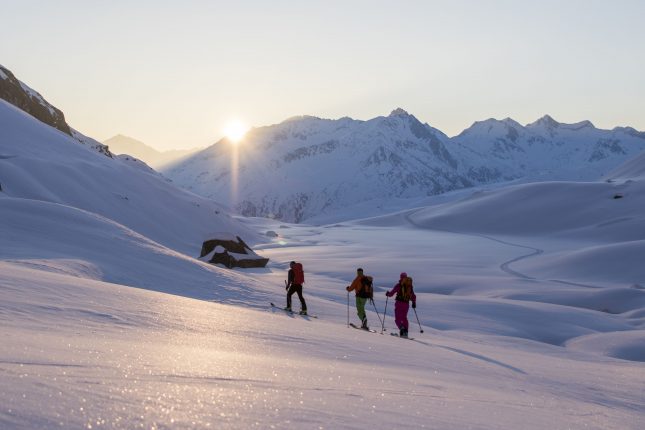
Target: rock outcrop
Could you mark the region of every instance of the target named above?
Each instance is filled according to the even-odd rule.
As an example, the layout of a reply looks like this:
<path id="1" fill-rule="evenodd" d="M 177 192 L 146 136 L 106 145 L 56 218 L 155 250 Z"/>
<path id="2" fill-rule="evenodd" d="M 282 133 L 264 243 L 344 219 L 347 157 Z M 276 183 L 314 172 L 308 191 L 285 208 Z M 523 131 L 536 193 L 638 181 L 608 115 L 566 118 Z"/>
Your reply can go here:
<path id="1" fill-rule="evenodd" d="M 15 77 L 11 71 L 0 65 L 0 98 L 22 110 L 42 122 L 72 137 L 77 141 L 108 157 L 114 158 L 108 147 L 86 136 L 70 127 L 67 123 L 63 112 L 45 100 L 43 96 Z"/>
<path id="2" fill-rule="evenodd" d="M 265 267 L 269 260 L 256 254 L 239 236 L 235 236 L 236 240 L 229 238 L 214 238 L 203 242 L 201 251 L 200 258 L 207 261 L 212 264 L 222 264 L 229 268 L 237 267 L 244 268 L 250 268 Z"/>
<path id="3" fill-rule="evenodd" d="M 0 97 L 15 106 L 28 113 L 42 122 L 47 124 L 71 136 L 72 134 L 70 127 L 66 122 L 63 112 L 50 104 L 38 93 L 17 79 L 12 72 L 0 65 Z"/>

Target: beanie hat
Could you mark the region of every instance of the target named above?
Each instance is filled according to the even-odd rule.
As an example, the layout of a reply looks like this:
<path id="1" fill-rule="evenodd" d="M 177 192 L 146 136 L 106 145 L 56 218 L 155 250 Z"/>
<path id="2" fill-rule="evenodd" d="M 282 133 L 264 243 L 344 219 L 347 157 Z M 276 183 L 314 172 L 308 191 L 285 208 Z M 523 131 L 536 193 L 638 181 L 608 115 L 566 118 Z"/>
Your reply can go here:
<path id="1" fill-rule="evenodd" d="M 400 275 L 400 279 L 406 278 L 408 276 L 406 272 L 402 272 Z"/>

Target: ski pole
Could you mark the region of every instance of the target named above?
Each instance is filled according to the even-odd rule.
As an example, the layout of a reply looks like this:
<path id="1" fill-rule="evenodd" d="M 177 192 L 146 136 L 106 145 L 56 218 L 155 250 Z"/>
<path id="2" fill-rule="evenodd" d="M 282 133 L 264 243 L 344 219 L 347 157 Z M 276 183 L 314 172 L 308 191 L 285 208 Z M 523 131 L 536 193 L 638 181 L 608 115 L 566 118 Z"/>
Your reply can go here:
<path id="1" fill-rule="evenodd" d="M 349 319 L 349 298 L 350 294 L 348 290 L 347 295 L 347 324 L 348 328 L 350 326 Z"/>
<path id="2" fill-rule="evenodd" d="M 382 328 L 381 335 L 384 331 L 384 326 L 386 314 L 387 306 L 389 298 L 390 297 L 386 297 L 386 302 L 385 306 L 383 319 L 382 322 Z"/>
<path id="3" fill-rule="evenodd" d="M 418 317 L 416 310 L 416 308 L 413 308 L 413 310 L 415 314 L 415 316 L 419 325 L 420 331 L 420 333 L 423 333 L 424 332 L 422 328 L 419 320 Z"/>
<path id="4" fill-rule="evenodd" d="M 375 305 L 375 303 L 373 299 L 370 299 L 370 300 L 372 303 L 377 314 L 377 316 L 379 319 L 379 320 L 382 324 L 383 327 L 383 321 L 382 321 L 378 311 Z M 382 335 L 382 332 L 381 333 Z"/>

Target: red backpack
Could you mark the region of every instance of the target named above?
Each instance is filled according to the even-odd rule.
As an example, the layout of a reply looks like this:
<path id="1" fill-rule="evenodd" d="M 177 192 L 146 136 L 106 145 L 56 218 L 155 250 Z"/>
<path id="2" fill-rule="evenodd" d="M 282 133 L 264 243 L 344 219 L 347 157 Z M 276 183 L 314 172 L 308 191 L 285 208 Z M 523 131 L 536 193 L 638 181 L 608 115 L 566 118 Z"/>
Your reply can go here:
<path id="1" fill-rule="evenodd" d="M 303 267 L 301 263 L 295 263 L 293 267 L 294 275 L 294 283 L 302 285 L 305 282 L 304 277 L 304 272 Z"/>

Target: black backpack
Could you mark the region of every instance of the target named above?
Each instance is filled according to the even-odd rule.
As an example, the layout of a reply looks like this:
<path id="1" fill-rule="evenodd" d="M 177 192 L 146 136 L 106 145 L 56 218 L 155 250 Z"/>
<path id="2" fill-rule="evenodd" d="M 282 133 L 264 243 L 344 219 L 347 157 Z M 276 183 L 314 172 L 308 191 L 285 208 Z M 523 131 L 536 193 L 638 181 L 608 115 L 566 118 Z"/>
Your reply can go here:
<path id="1" fill-rule="evenodd" d="M 373 299 L 373 278 L 370 276 L 364 276 L 361 280 L 362 287 L 359 296 L 363 298 Z"/>

